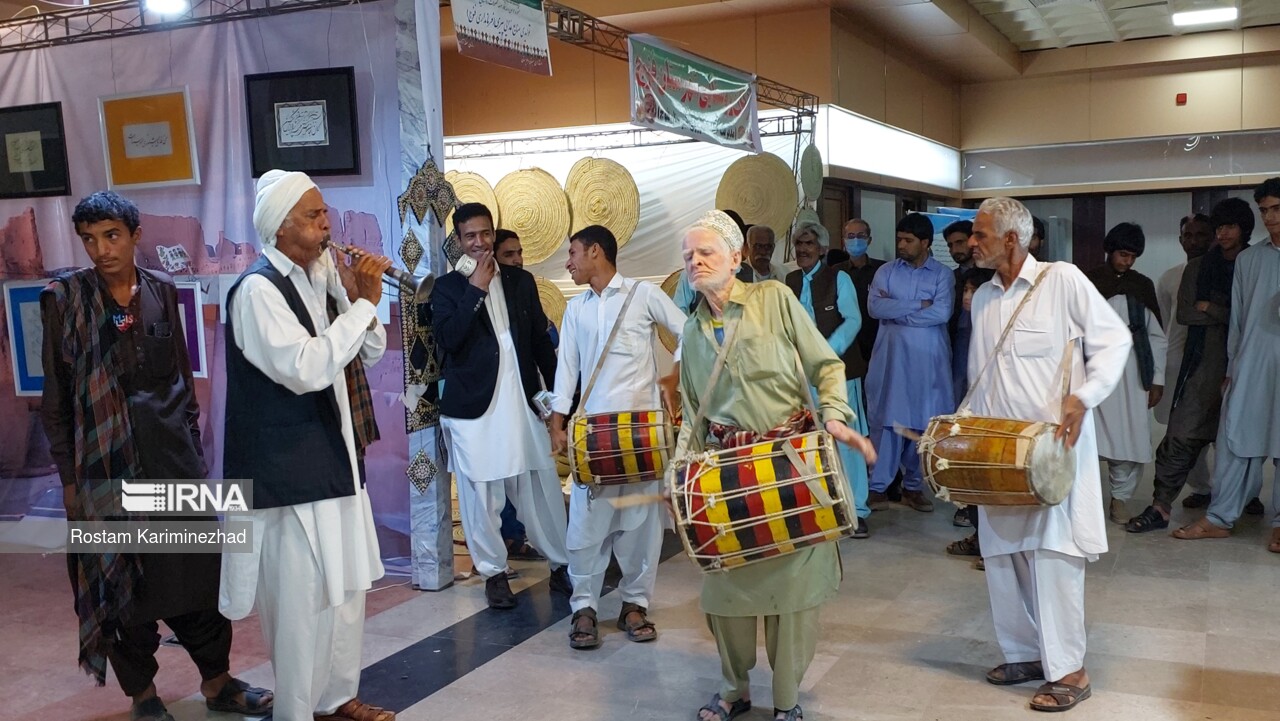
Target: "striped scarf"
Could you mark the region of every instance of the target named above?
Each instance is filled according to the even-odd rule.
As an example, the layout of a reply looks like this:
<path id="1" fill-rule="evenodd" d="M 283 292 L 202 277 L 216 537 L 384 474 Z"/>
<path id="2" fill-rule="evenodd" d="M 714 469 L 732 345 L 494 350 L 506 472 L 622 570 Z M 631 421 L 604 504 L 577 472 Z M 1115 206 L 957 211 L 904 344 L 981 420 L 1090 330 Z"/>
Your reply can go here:
<path id="1" fill-rule="evenodd" d="M 357 456 L 363 459 L 366 447 L 381 438 L 377 425 L 370 388 L 361 358 L 357 355 L 344 369 L 356 445 Z M 339 314 L 335 299 L 331 296 L 327 296 L 327 306 L 331 323 Z"/>
<path id="2" fill-rule="evenodd" d="M 102 299 L 105 289 L 96 271 L 90 267 L 57 277 L 42 292 L 52 294 L 59 313 L 63 314 L 65 333 L 60 347 L 61 362 L 71 368 L 75 469 L 79 520 L 97 520 L 133 518 L 122 513 L 112 480 L 130 480 L 141 477 L 139 461 L 134 447 L 126 394 L 118 382 L 122 344 L 107 345 L 103 341 L 112 321 Z M 100 686 L 105 685 L 107 655 L 117 626 L 130 605 L 142 574 L 141 558 L 135 554 L 104 553 L 67 555 L 79 625 L 79 664 Z"/>
<path id="3" fill-rule="evenodd" d="M 709 423 L 708 447 L 729 449 L 757 443 L 768 440 L 774 440 L 804 434 L 816 428 L 811 410 L 801 409 L 790 416 L 780 425 L 761 433 L 743 430 L 733 426 L 713 422 Z"/>

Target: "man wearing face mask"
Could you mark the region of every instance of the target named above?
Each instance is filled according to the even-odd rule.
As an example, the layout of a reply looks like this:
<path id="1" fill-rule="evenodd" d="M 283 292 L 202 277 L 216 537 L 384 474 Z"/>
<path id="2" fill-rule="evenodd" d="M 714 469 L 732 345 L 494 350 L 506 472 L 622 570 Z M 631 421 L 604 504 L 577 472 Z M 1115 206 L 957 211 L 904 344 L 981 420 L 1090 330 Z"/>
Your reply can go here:
<path id="1" fill-rule="evenodd" d="M 1154 459 L 1150 433 L 1151 411 L 1163 393 L 1166 344 L 1159 307 L 1152 280 L 1131 268 L 1145 248 L 1145 237 L 1141 227 L 1133 223 L 1119 223 L 1107 233 L 1104 243 L 1106 262 L 1086 275 L 1121 318 L 1127 319 L 1133 338 L 1133 346 L 1119 385 L 1095 410 L 1098 453 L 1108 464 L 1112 497 L 1108 516 L 1113 522 L 1124 524 L 1128 519 L 1125 503 L 1132 497 L 1144 465 Z"/>
<path id="2" fill-rule="evenodd" d="M 491 211 L 480 203 L 468 203 L 456 208 L 453 218 L 464 251 L 476 264 L 469 276 L 456 270 L 438 279 L 431 296 L 432 316 L 442 360 L 441 426 L 455 476 L 467 546 L 478 574 L 486 580 L 486 600 L 492 609 L 510 609 L 517 605 L 505 572 L 508 556 L 500 531 L 500 511 L 510 497 L 533 545 L 550 561 L 550 590 L 568 596 L 573 592 L 567 572 L 566 513 L 548 433 L 531 400 L 536 393 L 555 384 L 556 358 L 533 276 L 519 267 L 496 264 L 493 252 L 494 231 Z"/>
<path id="3" fill-rule="evenodd" d="M 868 291 L 878 269 L 884 265 L 885 261 L 871 258 L 867 254 L 872 238 L 869 222 L 857 217 L 844 223 L 844 248 L 850 259 L 832 267 L 848 273 L 853 281 L 862 315 L 863 321 L 856 342 L 863 357 L 870 360 L 880 323 L 869 314 L 867 299 Z"/>

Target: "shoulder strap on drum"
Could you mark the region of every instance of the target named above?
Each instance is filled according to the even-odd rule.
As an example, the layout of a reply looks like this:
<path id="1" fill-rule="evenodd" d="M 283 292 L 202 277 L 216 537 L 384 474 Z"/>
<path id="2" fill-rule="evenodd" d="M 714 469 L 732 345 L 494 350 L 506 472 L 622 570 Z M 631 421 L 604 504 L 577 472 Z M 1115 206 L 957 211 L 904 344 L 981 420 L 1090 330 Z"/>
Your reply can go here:
<path id="1" fill-rule="evenodd" d="M 1010 318 L 999 339 L 995 348 L 987 360 L 979 374 L 970 385 L 968 390 L 958 407 L 957 412 L 962 414 L 966 412 L 971 398 L 979 383 L 989 370 L 993 362 L 999 355 L 1020 314 L 1041 284 L 1041 282 L 1048 273 L 1053 265 L 1047 263 L 1037 276 L 1031 287 L 1025 295 Z"/>
<path id="2" fill-rule="evenodd" d="M 633 285 L 627 295 L 617 317 L 613 324 L 609 335 L 596 363 L 587 385 L 584 390 L 578 407 L 583 414 L 608 353 L 619 332 L 630 305 L 640 285 L 639 281 L 633 281 Z"/>
<path id="3" fill-rule="evenodd" d="M 724 341 L 716 357 L 707 385 L 707 389 L 699 405 L 699 410 L 691 426 L 692 433 L 697 434 L 703 422 L 706 418 L 706 410 L 718 383 L 731 349 L 736 339 L 736 333 L 739 319 L 730 324 L 726 323 Z"/>

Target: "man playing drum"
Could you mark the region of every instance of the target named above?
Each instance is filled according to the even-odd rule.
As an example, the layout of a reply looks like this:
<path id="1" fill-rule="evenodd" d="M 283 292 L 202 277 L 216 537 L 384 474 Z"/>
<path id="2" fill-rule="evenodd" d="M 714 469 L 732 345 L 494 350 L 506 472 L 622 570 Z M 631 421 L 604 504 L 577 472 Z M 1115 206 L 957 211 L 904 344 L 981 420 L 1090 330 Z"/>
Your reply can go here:
<path id="1" fill-rule="evenodd" d="M 1076 451 L 1075 481 L 1066 500 L 1051 506 L 985 506 L 980 509 L 980 543 L 985 562 L 996 634 L 1006 661 L 986 674 L 989 682 L 1000 685 L 1047 679 L 1030 702 L 1033 710 L 1064 711 L 1090 695 L 1089 679 L 1083 663 L 1085 651 L 1084 592 L 1085 564 L 1107 550 L 1094 426 L 1090 411 L 1116 388 L 1133 342 L 1127 326 L 1074 264 L 1040 262 L 1028 254 L 1033 218 L 1025 206 L 1010 198 L 992 198 L 981 204 L 970 241 L 976 265 L 997 270 L 995 277 L 976 292 L 971 307 L 973 328 L 969 359 L 970 377 L 974 385 L 970 409 L 977 415 L 1061 423 L 1057 436 Z M 1070 353 L 1071 394 L 1062 397 L 1062 366 L 1065 353 Z M 994 351 L 999 353 L 989 373 L 979 373 Z M 1014 327 L 1003 346 L 998 341 L 1011 319 Z M 1034 284 L 1034 295 L 1013 317 Z"/>
<path id="2" fill-rule="evenodd" d="M 562 452 L 568 443 L 564 423 L 580 380 L 584 385 L 583 412 L 589 415 L 657 410 L 664 399 L 671 406 L 673 398 L 659 399 L 660 383 L 654 349 L 656 327 L 664 327 L 679 338 L 686 318 L 664 292 L 652 284 L 623 277 L 616 270 L 617 240 L 607 228 L 592 224 L 572 236 L 567 267 L 575 283 L 590 287 L 568 303 L 562 323 L 562 342 L 556 376 L 551 429 L 553 452 Z M 624 604 L 617 624 L 633 642 L 655 640 L 656 631 L 645 615 L 653 594 L 662 536 L 662 507 L 652 503 L 615 508 L 610 501 L 625 495 L 656 495 L 661 468 L 643 474 L 645 481 L 589 488 L 576 483 L 571 492 L 567 544 L 573 593 L 569 603 L 574 612 L 569 644 L 573 648 L 595 648 L 600 642 L 595 615 L 611 553 L 617 557 L 623 576 L 618 588 Z"/>
<path id="3" fill-rule="evenodd" d="M 741 446 L 767 435 L 777 437 L 811 431 L 816 421 L 804 406 L 811 385 L 818 389 L 818 408 L 827 432 L 874 461 L 874 450 L 868 439 L 847 427 L 853 419 L 846 397 L 844 372 L 840 361 L 793 294 L 781 283 L 745 284 L 733 278 L 741 259 L 743 236 L 731 219 L 721 211 L 709 211 L 685 234 L 682 248 L 687 274 L 704 299 L 686 323 L 682 344 L 681 381 L 685 419 L 677 446 L 677 455 L 706 448 L 709 429 L 727 447 L 731 439 Z M 774 718 L 789 721 L 803 719 L 797 690 L 816 649 L 820 605 L 835 595 L 841 576 L 836 544 L 821 543 L 744 567 L 705 575 L 700 602 L 721 657 L 723 681 L 720 691 L 696 714 L 699 721 L 727 721 L 750 709 L 748 673 L 755 663 L 757 618 L 763 615 L 769 661 L 773 671 Z M 711 376 L 721 344 L 734 346 L 713 388 Z M 700 409 L 710 426 L 693 429 Z"/>

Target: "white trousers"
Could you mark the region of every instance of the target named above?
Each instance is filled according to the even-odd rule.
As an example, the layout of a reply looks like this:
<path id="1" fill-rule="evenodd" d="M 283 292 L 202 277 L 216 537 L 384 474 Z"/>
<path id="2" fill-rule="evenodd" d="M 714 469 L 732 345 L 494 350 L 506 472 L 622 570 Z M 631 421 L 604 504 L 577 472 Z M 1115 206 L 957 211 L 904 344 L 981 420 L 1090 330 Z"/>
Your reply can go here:
<path id="1" fill-rule="evenodd" d="M 568 564 L 566 545 L 567 521 L 564 496 L 555 470 L 534 470 L 496 481 L 474 482 L 457 473 L 458 498 L 466 544 L 477 574 L 487 579 L 503 571 L 507 565 L 507 549 L 500 532 L 501 524 L 500 514 L 507 500 L 511 500 L 521 521 L 525 526 L 529 543 L 547 558 L 552 569 Z"/>
<path id="2" fill-rule="evenodd" d="M 1116 500 L 1127 501 L 1132 498 L 1142 474 L 1145 464 L 1136 462 L 1104 459 L 1107 465 L 1112 498 Z"/>
<path id="3" fill-rule="evenodd" d="M 599 609 L 599 600 L 610 556 L 616 556 L 623 576 L 618 589 L 623 602 L 629 602 L 648 608 L 654 592 L 660 555 L 663 529 L 662 524 L 663 508 L 658 504 L 652 504 L 642 523 L 635 530 L 609 532 L 600 544 L 568 552 L 569 573 L 574 589 L 569 603 L 574 612 L 584 608 Z M 597 499 L 592 504 L 608 504 L 602 499 Z M 571 512 L 578 511 L 571 505 Z M 579 501 L 576 495 L 572 502 Z"/>
<path id="4" fill-rule="evenodd" d="M 257 598 L 260 620 L 275 676 L 273 718 L 277 721 L 312 721 L 315 714 L 331 714 L 344 703 L 357 696 L 361 670 L 361 655 L 366 591 L 350 591 L 341 605 L 327 607 L 317 564 L 303 528 L 292 509 L 285 508 L 279 513 L 268 515 L 264 523 Z"/>
<path id="5" fill-rule="evenodd" d="M 985 566 L 996 635 L 1007 663 L 1042 661 L 1046 680 L 1056 681 L 1083 668 L 1086 645 L 1084 606 L 1085 559 L 1045 550 L 1037 550 L 985 557 Z"/>

